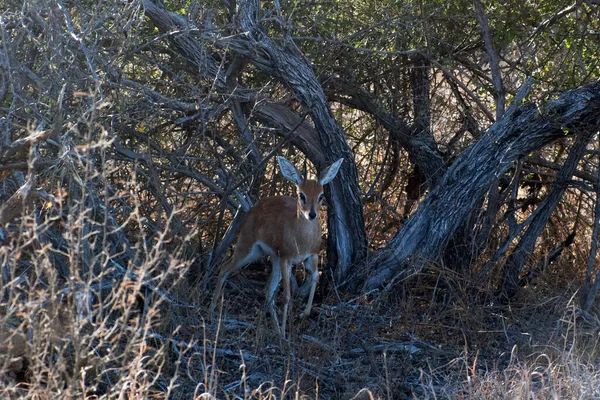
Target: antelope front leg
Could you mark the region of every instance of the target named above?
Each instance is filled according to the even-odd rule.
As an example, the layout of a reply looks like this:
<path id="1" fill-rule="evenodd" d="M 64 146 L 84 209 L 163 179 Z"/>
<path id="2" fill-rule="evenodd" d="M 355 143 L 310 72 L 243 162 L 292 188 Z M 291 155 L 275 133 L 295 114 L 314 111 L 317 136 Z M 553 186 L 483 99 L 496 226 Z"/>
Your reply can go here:
<path id="1" fill-rule="evenodd" d="M 292 265 L 290 260 L 281 260 L 281 273 L 283 282 L 284 290 L 284 298 L 283 319 L 280 331 L 283 338 L 285 338 L 285 335 L 287 323 L 288 310 L 291 297 L 290 282 L 291 269 Z"/>
<path id="2" fill-rule="evenodd" d="M 318 255 L 313 255 L 305 261 L 305 268 L 311 271 L 311 285 L 309 297 L 307 303 L 305 310 L 301 313 L 300 318 L 304 318 L 310 315 L 311 307 L 312 309 L 312 304 L 317 283 L 319 277 L 318 268 Z"/>
<path id="3" fill-rule="evenodd" d="M 264 310 L 265 314 L 270 310 L 276 329 L 280 332 L 280 327 L 276 309 L 275 305 L 274 296 L 282 276 L 281 273 L 281 261 L 277 256 L 272 256 L 272 271 L 270 280 L 267 289 L 265 305 Z"/>

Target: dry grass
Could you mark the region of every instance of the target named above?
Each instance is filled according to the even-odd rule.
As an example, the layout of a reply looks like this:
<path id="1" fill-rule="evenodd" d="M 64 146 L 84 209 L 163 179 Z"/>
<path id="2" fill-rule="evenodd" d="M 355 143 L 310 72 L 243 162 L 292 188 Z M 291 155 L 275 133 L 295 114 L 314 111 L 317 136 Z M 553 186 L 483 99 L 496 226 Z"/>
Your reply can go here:
<path id="1" fill-rule="evenodd" d="M 169 240 L 170 225 L 162 232 L 148 233 L 135 201 L 130 218 L 116 226 L 83 204 L 109 204 L 111 199 L 100 201 L 96 191 L 89 190 L 78 199 L 53 197 L 52 202 L 38 202 L 5 230 L 1 248 L 2 284 L 0 361 L 2 365 L 0 394 L 5 398 L 53 398 L 60 396 L 79 398 L 247 398 L 266 399 L 289 398 L 393 398 L 592 398 L 599 395 L 597 332 L 600 325 L 591 315 L 579 315 L 572 287 L 544 281 L 528 289 L 510 306 L 496 305 L 483 290 L 473 290 L 453 272 L 434 268 L 404 286 L 399 284 L 363 297 L 344 300 L 333 296 L 319 299 L 312 317 L 303 321 L 296 319 L 303 300 L 297 298 L 291 311 L 290 340 L 282 340 L 262 311 L 263 292 L 269 269 L 259 265 L 239 272 L 226 287 L 221 319 L 208 323 L 206 311 L 211 292 L 185 278 L 193 264 L 183 256 L 184 242 Z M 73 275 L 68 281 L 55 272 L 66 267 Z M 126 247 L 118 246 L 119 231 L 127 238 Z M 132 177 L 128 184 L 134 191 L 138 184 Z M 91 186 L 97 173 L 85 180 Z"/>
<path id="2" fill-rule="evenodd" d="M 580 235 L 560 263 L 545 271 L 536 287 L 528 287 L 509 305 L 497 304 L 488 285 L 475 286 L 475 278 L 434 266 L 407 281 L 353 299 L 333 290 L 316 300 L 313 314 L 304 321 L 297 318 L 303 299 L 296 299 L 290 311 L 289 340 L 282 340 L 262 311 L 269 266 L 257 265 L 232 276 L 226 287 L 220 318 L 209 322 L 207 311 L 212 290 L 211 267 L 238 201 L 244 198 L 242 177 L 256 173 L 237 157 L 250 145 L 241 139 L 233 117 L 223 117 L 224 104 L 214 103 L 211 82 L 202 82 L 164 43 L 145 22 L 140 2 L 99 2 L 91 13 L 87 4 L 72 3 L 72 12 L 54 2 L 42 0 L 28 4 L 5 2 L 0 21 L 0 60 L 11 76 L 0 81 L 3 118 L 0 125 L 0 399 L 197 399 L 310 399 L 573 398 L 600 398 L 599 320 L 592 314 L 581 314 L 576 301 L 586 262 L 588 236 Z M 405 177 L 400 172 L 384 203 L 365 204 L 370 241 L 380 245 L 397 231 L 404 202 Z M 373 158 L 358 164 L 366 182 L 378 173 L 385 140 L 377 140 L 364 152 Z M 273 151 L 273 133 L 248 116 L 248 126 L 255 130 L 263 155 Z M 566 231 L 550 234 L 545 246 L 554 247 L 553 238 L 566 236 L 573 223 L 562 221 L 551 226 Z M 565 202 L 563 220 L 579 218 L 574 195 Z M 591 199 L 584 200 L 581 225 L 590 226 Z M 275 185 L 258 183 L 262 194 L 275 192 Z M 195 118 L 204 106 L 218 117 Z M 501 232 L 488 243 L 501 243 Z M 365 127 L 345 122 L 357 131 Z M 284 90 L 275 97 L 289 98 Z M 348 122 L 356 118 L 348 110 Z"/>
<path id="3" fill-rule="evenodd" d="M 111 174 L 110 165 L 87 169 L 81 160 L 91 157 L 90 150 L 110 146 L 101 134 L 97 142 L 68 155 L 71 161 L 49 173 L 51 196 L 42 197 L 23 209 L 23 215 L 4 228 L 0 251 L 1 278 L 0 329 L 0 398 L 144 398 L 293 399 L 514 398 L 592 398 L 599 395 L 598 344 L 599 320 L 577 311 L 576 283 L 567 281 L 569 274 L 552 274 L 572 267 L 556 266 L 509 305 L 499 305 L 485 288 L 475 287 L 456 272 L 432 266 L 428 272 L 370 295 L 354 298 L 329 297 L 317 299 L 315 310 L 307 321 L 296 318 L 304 300 L 296 298 L 290 313 L 289 340 L 282 340 L 261 310 L 269 267 L 258 264 L 234 275 L 226 286 L 220 319 L 209 323 L 207 313 L 212 287 L 186 278 L 197 261 L 184 253 L 199 231 L 193 230 L 181 240 L 169 217 L 161 230 L 150 230 L 139 199 L 131 194 L 142 190 L 134 173 L 117 192 L 100 178 Z M 110 205 L 127 197 L 131 210 L 127 217 L 111 215 Z M 77 189 L 60 196 L 74 182 L 81 182 Z M 66 270 L 71 278 L 67 279 L 59 273 Z"/>

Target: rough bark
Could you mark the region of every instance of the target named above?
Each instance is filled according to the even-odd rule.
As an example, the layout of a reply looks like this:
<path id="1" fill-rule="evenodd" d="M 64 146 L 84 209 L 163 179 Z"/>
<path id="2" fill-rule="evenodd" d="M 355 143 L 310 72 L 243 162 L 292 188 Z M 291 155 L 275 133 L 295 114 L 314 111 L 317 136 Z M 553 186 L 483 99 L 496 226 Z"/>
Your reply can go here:
<path id="1" fill-rule="evenodd" d="M 358 282 L 365 282 L 365 291 L 380 286 L 392 279 L 413 272 L 410 261 L 428 261 L 438 259 L 449 239 L 466 220 L 496 179 L 510 168 L 515 160 L 545 146 L 569 132 L 579 134 L 600 127 L 600 81 L 566 92 L 561 96 L 542 105 L 527 103 L 521 106 L 512 105 L 498 122 L 493 124 L 482 138 L 463 153 L 450 168 L 438 186 L 432 190 L 413 215 L 394 237 L 369 260 L 369 267 L 357 268 Z"/>

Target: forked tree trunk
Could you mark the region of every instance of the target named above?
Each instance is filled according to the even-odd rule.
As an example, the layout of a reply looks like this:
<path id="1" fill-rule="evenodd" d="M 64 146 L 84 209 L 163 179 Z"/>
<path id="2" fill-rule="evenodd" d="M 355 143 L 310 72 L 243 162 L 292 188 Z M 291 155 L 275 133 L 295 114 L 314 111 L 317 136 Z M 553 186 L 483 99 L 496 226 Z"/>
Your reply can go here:
<path id="1" fill-rule="evenodd" d="M 373 257 L 356 270 L 352 289 L 360 292 L 362 282 L 365 291 L 381 286 L 392 279 L 411 274 L 422 262 L 435 261 L 440 257 L 448 241 L 458 228 L 462 226 L 496 179 L 510 168 L 515 160 L 547 145 L 567 133 L 584 134 L 600 127 L 600 81 L 566 92 L 558 98 L 540 106 L 530 103 L 519 106 L 511 106 L 499 121 L 493 124 L 478 142 L 469 147 L 452 165 L 439 183 L 422 202 L 417 210 L 385 247 L 377 251 Z"/>
<path id="2" fill-rule="evenodd" d="M 436 186 L 447 169 L 429 129 L 429 102 L 427 90 L 423 88 L 423 80 L 428 80 L 428 74 L 423 64 L 420 72 L 413 79 L 413 85 L 422 85 L 416 86 L 413 98 L 413 112 L 421 117 L 412 126 L 397 116 L 386 110 L 376 97 L 358 84 L 338 77 L 327 77 L 328 97 L 333 100 L 370 114 L 389 132 L 391 137 L 407 152 L 411 162 L 422 172 L 429 187 Z"/>

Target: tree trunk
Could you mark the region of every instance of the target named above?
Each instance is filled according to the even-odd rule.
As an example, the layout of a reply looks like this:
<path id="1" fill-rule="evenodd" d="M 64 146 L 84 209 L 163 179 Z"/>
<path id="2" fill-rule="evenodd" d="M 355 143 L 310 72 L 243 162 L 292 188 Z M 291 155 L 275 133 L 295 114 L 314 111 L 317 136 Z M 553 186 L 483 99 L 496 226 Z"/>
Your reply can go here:
<path id="1" fill-rule="evenodd" d="M 478 142 L 469 147 L 453 164 L 437 186 L 428 195 L 413 215 L 393 238 L 356 272 L 357 279 L 351 288 L 358 290 L 356 284 L 365 283 L 364 289 L 368 290 L 382 285 L 394 278 L 403 276 L 414 271 L 413 267 L 427 261 L 438 260 L 448 240 L 467 220 L 472 211 L 480 202 L 492 183 L 512 166 L 514 161 L 531 152 L 539 149 L 564 136 L 566 131 L 581 135 L 600 126 L 600 81 L 579 88 L 563 93 L 560 97 L 541 106 L 530 103 L 519 106 L 512 105 L 498 122 L 493 124 Z"/>
<path id="2" fill-rule="evenodd" d="M 429 123 L 428 118 L 429 111 L 423 112 L 424 103 L 428 107 L 429 99 L 426 93 L 427 99 L 423 98 L 423 88 L 417 89 L 414 98 L 415 113 L 419 113 L 418 123 L 414 127 L 410 126 L 404 121 L 385 109 L 372 93 L 361 87 L 357 83 L 348 81 L 338 77 L 329 77 L 327 81 L 329 86 L 328 96 L 333 100 L 373 115 L 377 120 L 390 134 L 392 138 L 406 150 L 412 163 L 416 165 L 423 174 L 429 187 L 435 187 L 441 179 L 447 169 L 444 161 L 437 150 L 437 147 L 429 129 L 417 129 Z M 413 82 L 428 78 L 426 70 L 421 72 Z"/>
<path id="3" fill-rule="evenodd" d="M 588 257 L 586 277 L 581 293 L 580 301 L 582 310 L 587 312 L 592 306 L 599 290 L 600 290 L 600 270 L 596 271 L 593 283 L 592 282 L 593 273 L 596 262 L 596 257 L 598 250 L 599 240 L 598 242 L 600 223 L 600 167 L 597 172 L 595 192 L 596 197 L 595 202 L 593 227 L 592 232 L 590 253 Z"/>
<path id="4" fill-rule="evenodd" d="M 345 139 L 344 133 L 337 123 L 329 106 L 322 88 L 310 65 L 303 59 L 292 43 L 283 48 L 278 46 L 261 29 L 258 19 L 260 9 L 258 0 L 249 0 L 239 4 L 239 14 L 241 26 L 245 31 L 245 35 L 241 35 L 236 38 L 236 51 L 246 56 L 259 68 L 277 77 L 292 88 L 301 101 L 304 108 L 310 115 L 315 126 L 327 164 L 331 163 L 343 157 L 345 161 L 342 165 L 336 179 L 329 184 L 326 189 L 328 204 L 328 264 L 335 267 L 335 277 L 340 282 L 348 275 L 350 266 L 366 257 L 367 243 L 358 176 L 353 154 Z M 320 169 L 326 165 L 316 165 Z"/>

